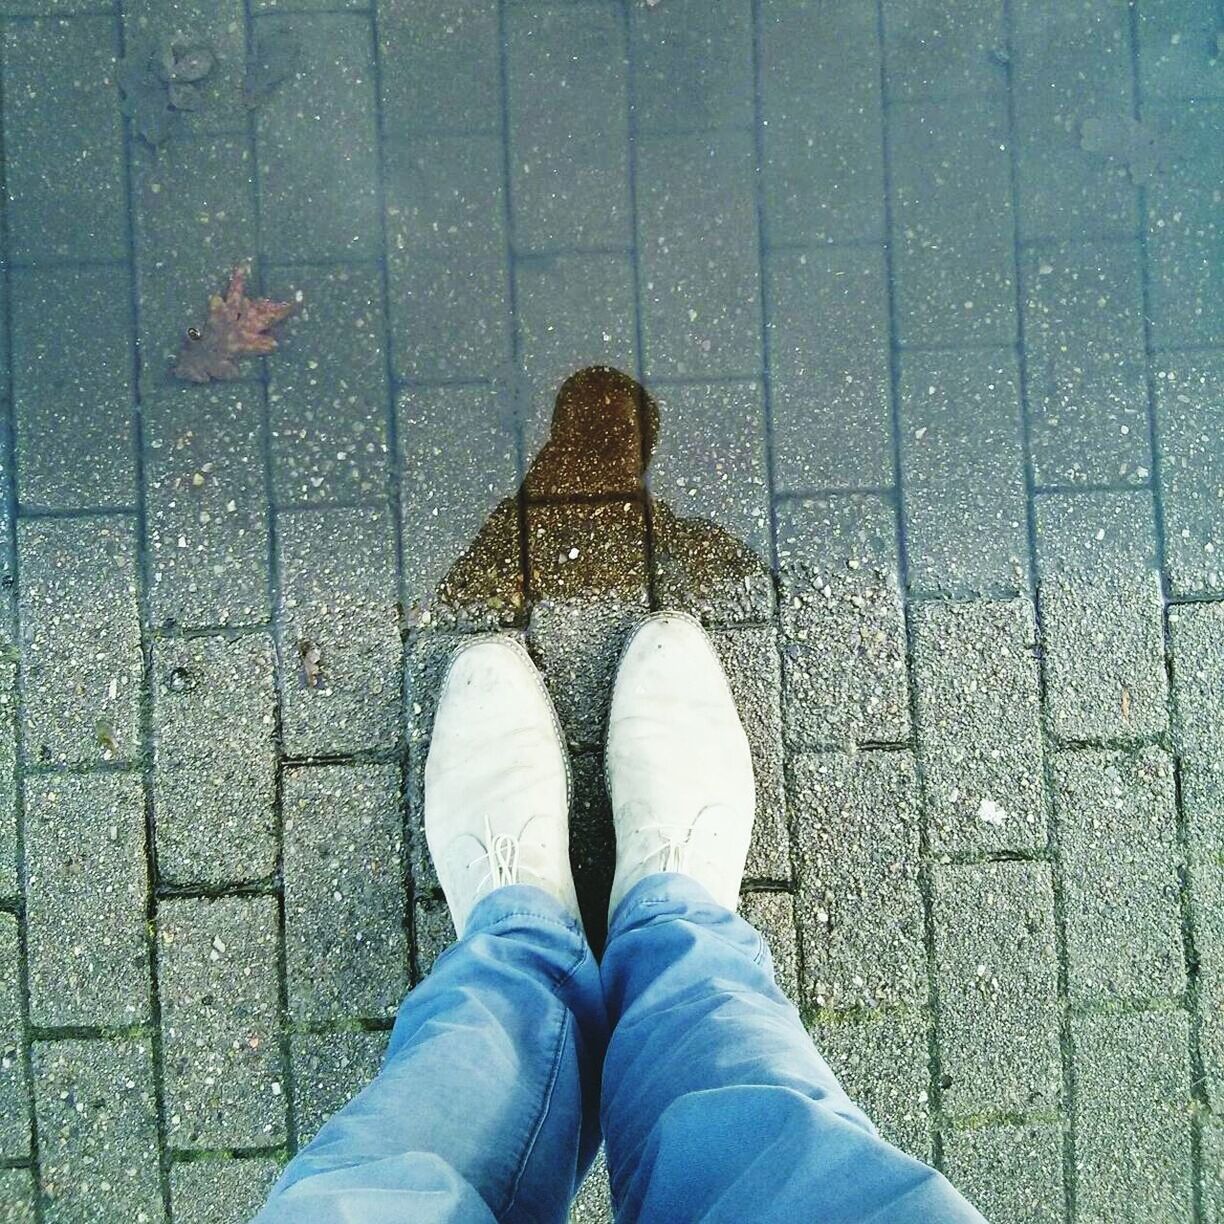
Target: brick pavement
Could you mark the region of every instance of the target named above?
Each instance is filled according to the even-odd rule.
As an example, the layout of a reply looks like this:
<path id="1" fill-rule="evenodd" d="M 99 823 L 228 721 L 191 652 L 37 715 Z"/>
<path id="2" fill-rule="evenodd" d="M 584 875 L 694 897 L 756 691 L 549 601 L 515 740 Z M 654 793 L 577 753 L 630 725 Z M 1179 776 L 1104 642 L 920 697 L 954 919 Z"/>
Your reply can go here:
<path id="1" fill-rule="evenodd" d="M 892 1140 L 947 1170 L 993 1221 L 1224 1221 L 1224 518 L 1221 6 L 1214 0 L 973 1 L 421 0 L 1 0 L 4 242 L 0 716 L 0 1219 L 222 1222 L 246 1220 L 283 1163 L 376 1069 L 397 1002 L 453 935 L 421 838 L 421 779 L 440 667 L 460 635 L 496 626 L 523 634 L 553 690 L 575 754 L 575 860 L 595 936 L 611 853 L 599 749 L 610 673 L 624 629 L 647 606 L 691 606 L 709 623 L 751 731 L 760 809 L 742 908 L 769 936 L 782 982 L 835 1068 Z M 281 352 L 234 383 L 187 389 L 167 376 L 181 331 L 242 258 L 268 293 L 302 295 Z M 566 486 L 540 467 L 561 380 L 592 363 L 611 363 L 648 385 L 660 418 L 657 440 L 628 432 L 612 460 Z M 119 113 L 115 59 L 190 31 L 218 52 L 203 104 L 155 154 Z M 253 111 L 237 93 L 247 44 L 286 33 L 303 48 L 298 73 Z M 1156 140 L 1152 170 L 1084 150 L 1081 124 L 1138 118 Z M 593 1175 L 574 1209 L 578 1220 L 609 1219 L 606 1178 Z"/>

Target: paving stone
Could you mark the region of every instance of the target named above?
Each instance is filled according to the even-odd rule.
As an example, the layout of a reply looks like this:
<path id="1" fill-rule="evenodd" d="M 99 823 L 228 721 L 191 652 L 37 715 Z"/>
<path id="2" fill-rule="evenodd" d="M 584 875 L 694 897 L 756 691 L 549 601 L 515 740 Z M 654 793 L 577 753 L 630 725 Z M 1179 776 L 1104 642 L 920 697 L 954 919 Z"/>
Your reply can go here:
<path id="1" fill-rule="evenodd" d="M 787 744 L 794 747 L 826 747 L 837 744 L 905 741 L 910 731 L 905 664 L 905 633 L 898 583 L 894 509 L 881 498 L 851 494 L 787 501 L 778 507 L 777 553 L 779 566 L 781 635 L 783 655 L 783 715 Z"/>
<path id="2" fill-rule="evenodd" d="M 200 1159 L 172 1164 L 170 1171 L 171 1203 L 175 1224 L 247 1224 L 263 1204 L 281 1170 L 277 1159 L 264 1157 L 248 1157 L 239 1159 Z"/>
<path id="3" fill-rule="evenodd" d="M 6 22 L 3 36 L 4 110 L 9 258 L 20 263 L 51 259 L 120 260 L 127 257 L 127 218 L 123 162 L 123 126 L 114 74 L 117 55 L 115 20 L 109 15 L 74 15 L 71 19 Z"/>
<path id="4" fill-rule="evenodd" d="M 418 982 L 428 975 L 442 952 L 456 941 L 457 937 L 447 904 L 442 896 L 423 896 L 418 895 L 415 905 L 415 946 Z"/>
<path id="5" fill-rule="evenodd" d="M 278 543 L 282 584 L 279 603 L 283 666 L 282 685 L 284 751 L 292 756 L 353 752 L 392 746 L 399 738 L 401 646 L 397 616 L 397 584 L 392 527 L 387 511 L 382 506 L 366 509 L 321 508 L 288 512 L 278 516 Z M 307 678 L 302 650 L 318 652 L 313 685 Z"/>
<path id="6" fill-rule="evenodd" d="M 37 1217 L 35 1213 L 36 1187 L 32 1171 L 25 1168 L 0 1168 L 0 1203 L 4 1209 L 4 1219 L 7 1224 L 35 1224 Z"/>
<path id="7" fill-rule="evenodd" d="M 510 310 L 510 275 L 503 145 L 499 136 L 464 135 L 460 136 L 419 136 L 389 143 L 386 156 L 387 235 L 390 320 L 396 372 L 411 379 L 505 378 L 510 371 L 513 323 Z"/>
<path id="8" fill-rule="evenodd" d="M 1220 17 L 1211 0 L 1163 0 L 1159 3 L 1145 3 L 1139 6 L 1137 26 L 1140 94 L 1145 101 L 1154 98 L 1191 99 L 1224 95 L 1224 82 L 1218 69 L 1219 50 L 1216 39 L 1220 29 Z"/>
<path id="9" fill-rule="evenodd" d="M 843 247 L 817 246 L 801 251 L 772 251 L 767 255 L 771 410 L 774 435 L 774 466 L 779 492 L 891 485 L 894 479 L 890 393 L 888 300 L 882 247 L 867 245 Z"/>
<path id="10" fill-rule="evenodd" d="M 485 0 L 450 0 L 443 16 L 431 0 L 379 0 L 378 25 L 384 131 L 392 135 L 414 131 L 454 131 L 500 133 L 502 124 L 499 9 Z"/>
<path id="11" fill-rule="evenodd" d="M 276 1145 L 285 1139 L 285 1107 L 282 1086 L 283 1067 L 278 1038 L 277 903 L 274 897 L 227 897 L 162 901 L 158 914 L 159 981 L 167 1139 L 175 1148 L 227 1148 Z"/>
<path id="12" fill-rule="evenodd" d="M 1201 1139 L 1202 1151 L 1200 1162 L 1201 1193 L 1204 1224 L 1220 1224 L 1224 1219 L 1224 1126 L 1216 1117 L 1209 1117 L 1204 1120 Z"/>
<path id="13" fill-rule="evenodd" d="M 1203 1080 L 1207 1099 L 1217 1115 L 1224 1111 L 1224 841 L 1217 841 L 1212 847 L 1195 846 L 1187 876 L 1191 901 L 1194 948 L 1198 964 L 1198 1007 L 1199 1021 L 1198 1042 L 1203 1069 Z"/>
<path id="14" fill-rule="evenodd" d="M 152 1052 L 146 1039 L 90 1039 L 34 1043 L 33 1057 L 41 1184 L 42 1219 L 52 1224 L 83 1220 L 163 1221 L 164 1215 L 159 1169 Z"/>
<path id="15" fill-rule="evenodd" d="M 153 795 L 158 874 L 164 882 L 219 884 L 243 882 L 271 876 L 277 867 L 276 815 L 275 654 L 271 637 L 263 634 L 243 638 L 199 637 L 158 642 L 154 648 L 153 721 L 154 753 Z"/>
<path id="16" fill-rule="evenodd" d="M 528 637 L 551 695 L 571 750 L 603 747 L 612 687 L 625 636 L 645 612 L 645 605 L 624 599 L 591 597 L 576 601 L 543 601 L 532 608 Z"/>
<path id="17" fill-rule="evenodd" d="M 132 148 L 133 203 L 141 354 L 141 382 L 146 389 L 173 384 L 172 372 L 186 328 L 204 323 L 211 294 L 224 293 L 231 268 L 254 255 L 256 244 L 255 167 L 245 133 L 186 141 L 172 140 L 156 151 L 137 141 Z M 273 297 L 290 297 L 279 273 L 267 285 Z M 240 366 L 250 380 L 258 377 L 260 364 L 256 360 Z"/>
<path id="18" fill-rule="evenodd" d="M 135 475 L 132 328 L 130 275 L 126 267 L 18 268 L 11 273 L 12 307 L 12 375 L 19 486 L 22 508 L 72 509 L 135 505 Z"/>
<path id="19" fill-rule="evenodd" d="M 145 394 L 141 408 L 145 423 L 146 541 L 151 621 L 156 627 L 181 629 L 266 623 L 269 613 L 269 533 L 264 462 L 263 411 L 258 387 L 239 385 L 222 389 L 210 387 L 171 389 Z"/>
<path id="20" fill-rule="evenodd" d="M 143 792 L 138 775 L 112 772 L 92 775 L 64 774 L 25 779 L 26 921 L 31 1023 L 45 1025 L 133 1025 L 147 1020 L 149 1013 L 149 966 L 146 933 L 147 897 L 146 837 Z"/>
<path id="21" fill-rule="evenodd" d="M 786 806 L 781 708 L 781 668 L 775 628 L 771 626 L 715 630 L 710 635 L 727 675 L 749 741 L 756 784 L 756 818 L 744 875 L 749 880 L 790 881 L 792 875 Z"/>
<path id="22" fill-rule="evenodd" d="M 15 897 L 19 890 L 17 847 L 18 828 L 16 767 L 17 761 L 17 654 L 11 647 L 0 647 L 0 899 Z"/>
<path id="23" fill-rule="evenodd" d="M 943 1169 L 954 1185 L 994 1224 L 1062 1224 L 1065 1218 L 1061 1127 L 1051 1122 L 1025 1121 L 943 1133 Z"/>
<path id="24" fill-rule="evenodd" d="M 1059 753 L 1054 759 L 1054 801 L 1058 819 L 1063 882 L 1070 998 L 1090 1002 L 1101 996 L 1148 999 L 1162 995 L 1177 996 L 1185 989 L 1179 879 L 1183 859 L 1179 849 L 1172 759 L 1155 747 L 1133 756 L 1114 752 L 1083 751 Z"/>
<path id="25" fill-rule="evenodd" d="M 708 135 L 650 135 L 639 139 L 636 149 L 637 227 L 642 297 L 643 364 L 648 378 L 713 378 L 758 376 L 762 363 L 760 262 L 755 199 L 755 145 L 749 132 L 727 132 L 715 137 Z"/>
<path id="26" fill-rule="evenodd" d="M 517 451 L 506 391 L 489 385 L 405 389 L 397 406 L 401 477 L 401 530 L 403 542 L 403 603 L 408 624 L 452 623 L 483 628 L 520 619 L 524 609 L 524 580 L 519 510 L 515 492 L 519 479 Z"/>
<path id="27" fill-rule="evenodd" d="M 687 608 L 709 624 L 772 620 L 775 600 L 770 564 L 770 516 L 762 387 L 756 383 L 720 383 L 671 384 L 660 389 L 659 402 L 662 440 L 650 469 L 653 588 L 658 604 Z"/>
<path id="28" fill-rule="evenodd" d="M 309 1142 L 328 1119 L 371 1081 L 379 1071 L 390 1034 L 378 1031 L 346 1031 L 344 1032 L 294 1035 L 290 1043 L 295 1086 L 296 1140 L 299 1149 Z"/>
<path id="29" fill-rule="evenodd" d="M 802 754 L 791 758 L 788 797 L 792 818 L 792 853 L 796 871 L 796 914 L 803 968 L 802 991 L 809 1007 L 839 1009 L 925 1002 L 927 994 L 926 954 L 923 945 L 923 903 L 918 884 L 919 854 L 919 796 L 912 755 L 899 752 L 868 752 L 857 754 Z"/>
<path id="30" fill-rule="evenodd" d="M 21 672 L 24 700 L 24 741 L 27 758 L 37 763 L 83 763 L 133 758 L 138 752 L 138 705 L 142 668 L 136 590 L 136 552 L 132 519 L 119 515 L 72 519 L 37 519 L 20 521 L 17 538 L 21 564 L 20 610 L 22 643 Z"/>
<path id="31" fill-rule="evenodd" d="M 790 892 L 771 891 L 767 892 L 749 892 L 741 896 L 739 913 L 762 934 L 770 952 L 778 988 L 799 1008 L 801 1001 L 794 897 Z"/>
<path id="32" fill-rule="evenodd" d="M 556 396 L 564 380 L 575 372 L 594 365 L 610 365 L 633 375 L 638 365 L 635 320 L 636 310 L 632 271 L 628 258 L 613 253 L 536 258 L 518 262 L 516 273 L 516 308 L 520 340 L 519 409 L 523 429 L 525 458 L 536 456 L 546 438 Z"/>
<path id="33" fill-rule="evenodd" d="M 274 262 L 313 259 L 373 258 L 378 254 L 381 232 L 378 210 L 376 132 L 373 48 L 369 15 L 332 13 L 259 17 L 255 22 L 257 38 L 292 37 L 302 48 L 297 72 L 282 84 L 256 112 L 255 125 L 259 179 L 261 236 L 264 256 Z"/>
<path id="34" fill-rule="evenodd" d="M 1042 244 L 1026 248 L 1021 265 L 1034 476 L 1039 485 L 1133 482 L 1147 479 L 1151 465 L 1139 254 L 1137 243 Z"/>
<path id="35" fill-rule="evenodd" d="M 1040 699 L 1033 607 L 1027 598 L 1009 601 L 962 603 L 920 602 L 911 607 L 914 676 L 917 699 L 917 738 L 923 776 L 928 841 L 932 854 L 1044 849 L 1046 841 Z"/>
<path id="36" fill-rule="evenodd" d="M 1158 734 L 1168 724 L 1160 589 L 1157 579 L 1150 493 L 1137 491 L 1043 496 L 1037 499 L 1037 554 L 1041 574 L 1039 600 L 1044 642 L 1048 712 L 1053 732 L 1064 739 L 1106 739 Z"/>
<path id="37" fill-rule="evenodd" d="M 646 608 L 647 604 L 647 566 L 645 550 L 645 521 L 641 505 L 631 501 L 605 501 L 529 505 L 527 512 L 528 557 L 531 595 L 534 601 L 615 601 Z"/>
<path id="38" fill-rule="evenodd" d="M 908 4 L 903 0 L 884 0 L 883 13 L 885 67 L 889 97 L 908 99 L 944 99 L 957 96 L 997 93 L 1006 88 L 1006 38 L 1003 0 L 959 0 L 951 4 L 928 0 Z"/>
<path id="39" fill-rule="evenodd" d="M 865 1111 L 884 1138 L 912 1156 L 929 1163 L 933 1157 L 929 1103 L 929 1023 L 924 1009 L 886 1009 L 863 1013 L 825 1014 L 811 1032 L 819 1049 L 848 1095 Z"/>
<path id="40" fill-rule="evenodd" d="M 962 100 L 898 104 L 890 110 L 891 175 L 897 338 L 901 344 L 1012 344 L 1017 336 L 1007 112 L 1003 97 L 983 97 L 975 103 L 971 122 Z M 973 192 L 965 191 L 966 182 L 974 183 Z"/>
<path id="41" fill-rule="evenodd" d="M 615 1219 L 605 1148 L 601 1145 L 571 1205 L 568 1220 L 570 1224 L 611 1224 Z"/>
<path id="42" fill-rule="evenodd" d="M 1160 454 L 1160 484 L 1165 526 L 1164 555 L 1170 589 L 1176 595 L 1224 592 L 1224 455 L 1216 444 L 1218 405 L 1224 398 L 1224 353 L 1204 352 L 1159 356 L 1154 372 L 1155 406 Z"/>
<path id="43" fill-rule="evenodd" d="M 1075 4 L 1051 5 L 1039 0 L 1017 0 L 1011 7 L 1010 66 L 1016 129 L 1019 224 L 1023 239 L 1134 235 L 1138 226 L 1135 190 L 1124 163 L 1083 148 L 1083 122 L 1088 119 L 1113 120 L 1133 114 L 1132 63 L 1127 7 L 1108 0 L 1083 0 Z"/>
<path id="44" fill-rule="evenodd" d="M 290 1014 L 299 1022 L 393 1015 L 408 984 L 408 955 L 405 925 L 403 821 L 400 799 L 400 771 L 398 765 L 337 765 L 286 769 L 284 777 L 284 865 L 286 952 Z"/>
<path id="45" fill-rule="evenodd" d="M 1075 1071 L 1074 1104 L 1077 1217 L 1082 1220 L 1116 1221 L 1119 1204 L 1142 1204 L 1145 1218 L 1167 1220 L 1191 1219 L 1191 1107 L 1187 1017 L 1179 1011 L 1072 1016 L 1071 1033 Z"/>
<path id="46" fill-rule="evenodd" d="M 1028 587 L 1027 511 L 1019 380 L 1013 352 L 968 350 L 956 352 L 902 354 L 900 381 L 900 441 L 910 588 L 959 595 L 1004 593 Z"/>
<path id="47" fill-rule="evenodd" d="M 940 1012 L 938 1027 L 945 1115 L 954 1118 L 994 1112 L 1013 1113 L 1056 1108 L 1060 1095 L 1061 1077 L 1053 899 L 1050 869 L 1045 863 L 999 862 L 971 866 L 941 865 L 933 869 L 933 909 Z"/>
<path id="48" fill-rule="evenodd" d="M 825 5 L 815 0 L 763 0 L 760 14 L 759 61 L 770 66 L 762 81 L 763 181 L 769 244 L 880 241 L 884 238 L 883 155 L 877 8 L 864 4 Z"/>
<path id="49" fill-rule="evenodd" d="M 618 5 L 603 0 L 585 5 L 510 5 L 505 12 L 505 51 L 509 93 L 510 179 L 516 249 L 527 251 L 587 246 L 626 247 L 632 242 L 632 207 L 629 199 L 627 65 L 623 17 Z"/>
<path id="50" fill-rule="evenodd" d="M 633 65 L 633 101 L 636 130 L 644 135 L 681 129 L 707 130 L 752 124 L 754 116 L 753 15 L 749 0 L 738 0 L 716 7 L 693 0 L 681 0 L 669 6 L 629 6 L 630 55 Z"/>
<path id="51" fill-rule="evenodd" d="M 161 0 L 125 0 L 122 9 L 125 50 L 128 55 L 164 51 L 167 39 L 184 46 L 208 46 L 216 60 L 208 74 L 195 84 L 199 97 L 198 110 L 178 113 L 173 140 L 181 136 L 190 138 L 225 131 L 246 133 L 248 112 L 243 93 L 247 55 L 245 12 L 243 0 L 177 0 L 171 8 Z"/>
<path id="52" fill-rule="evenodd" d="M 0 912 L 0 1159 L 24 1159 L 30 1153 L 30 1104 L 26 1078 L 27 1072 L 21 995 L 19 987 L 19 958 L 20 952 L 18 922 L 14 915 Z M 4 1196 L 5 1186 L 0 1185 L 0 1206 L 9 1202 Z"/>
<path id="53" fill-rule="evenodd" d="M 359 266 L 295 269 L 291 277 L 303 299 L 299 310 L 279 331 L 283 349 L 269 365 L 268 402 L 269 406 L 273 495 L 278 504 L 371 501 L 386 496 L 389 468 L 387 436 L 388 394 L 382 280 L 376 268 Z"/>
<path id="54" fill-rule="evenodd" d="M 602 955 L 608 924 L 608 908 L 615 863 L 615 833 L 604 773 L 602 745 L 598 751 L 571 754 L 573 791 L 570 808 L 570 857 L 583 923 L 588 941 L 597 956 Z M 417 942 L 443 947 L 455 938 L 444 903 L 440 913 L 418 911 Z"/>

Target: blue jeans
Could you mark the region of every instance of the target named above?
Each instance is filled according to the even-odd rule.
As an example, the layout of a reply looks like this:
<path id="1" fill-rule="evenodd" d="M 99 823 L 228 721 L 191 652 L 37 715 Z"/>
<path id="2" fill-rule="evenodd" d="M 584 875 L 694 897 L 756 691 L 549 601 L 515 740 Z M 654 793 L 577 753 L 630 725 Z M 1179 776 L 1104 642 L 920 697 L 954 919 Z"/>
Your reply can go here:
<path id="1" fill-rule="evenodd" d="M 764 940 L 746 921 L 715 903 L 697 882 L 680 874 L 657 874 L 644 879 L 624 898 L 612 920 L 602 965 L 595 961 L 578 922 L 544 891 L 519 885 L 498 889 L 476 905 L 463 939 L 446 951 L 401 1006 L 380 1076 L 335 1115 L 288 1165 L 255 1224 L 332 1222 L 561 1221 L 603 1135 L 618 1220 L 982 1221 L 981 1217 L 938 1173 L 883 1141 L 843 1091 L 810 1040 L 797 1012 L 777 988 Z"/>

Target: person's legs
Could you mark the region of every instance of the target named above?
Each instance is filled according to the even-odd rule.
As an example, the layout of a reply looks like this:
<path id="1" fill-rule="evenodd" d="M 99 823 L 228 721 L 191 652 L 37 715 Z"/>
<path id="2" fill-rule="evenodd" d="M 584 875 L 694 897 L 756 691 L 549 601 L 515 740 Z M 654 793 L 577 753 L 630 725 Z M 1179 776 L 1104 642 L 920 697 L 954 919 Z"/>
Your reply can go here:
<path id="1" fill-rule="evenodd" d="M 775 986 L 771 961 L 759 933 L 735 914 L 756 800 L 748 745 L 722 667 L 698 623 L 679 614 L 663 613 L 647 619 L 629 640 L 620 664 L 609 717 L 606 767 L 618 842 L 611 922 L 601 970 L 611 1036 L 604 1066 L 601 1114 L 614 1200 L 624 1220 L 979 1221 L 980 1217 L 939 1174 L 884 1142 L 843 1091 L 812 1043 L 796 1010 Z"/>
<path id="2" fill-rule="evenodd" d="M 430 976 L 407 997 L 396 1021 L 383 1069 L 373 1083 L 333 1117 L 285 1170 L 259 1220 L 260 1224 L 336 1221 L 563 1221 L 577 1184 L 598 1147 L 597 1079 L 607 1037 L 599 973 L 581 927 L 568 856 L 569 769 L 556 718 L 542 682 L 522 648 L 507 638 L 478 639 L 456 653 L 443 684 L 425 776 L 425 832 L 460 940 L 440 957 Z"/>

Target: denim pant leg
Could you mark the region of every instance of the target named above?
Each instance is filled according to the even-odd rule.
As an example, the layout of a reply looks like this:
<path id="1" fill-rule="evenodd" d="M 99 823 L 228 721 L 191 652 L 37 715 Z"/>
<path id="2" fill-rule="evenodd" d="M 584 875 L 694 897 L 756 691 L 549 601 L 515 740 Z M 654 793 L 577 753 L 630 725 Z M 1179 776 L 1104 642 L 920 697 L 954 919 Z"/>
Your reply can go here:
<path id="1" fill-rule="evenodd" d="M 623 899 L 612 921 L 601 968 L 611 1031 L 603 1076 L 602 1120 L 614 1201 L 622 1221 L 754 1220 L 889 1221 L 983 1222 L 979 1214 L 935 1171 L 880 1139 L 864 1114 L 849 1100 L 813 1044 L 795 1008 L 777 988 L 765 942 L 747 922 L 716 903 L 696 881 L 676 873 L 645 878 Z"/>
<path id="2" fill-rule="evenodd" d="M 531 886 L 510 886 L 492 892 L 474 908 L 464 938 L 440 956 L 431 974 L 407 996 L 397 1017 L 382 1070 L 368 1087 L 331 1118 L 286 1168 L 257 1223 L 347 1221 L 375 1224 L 407 1221 L 561 1221 L 599 1143 L 597 1098 L 607 1030 L 598 968 L 579 924 L 551 896 Z"/>

